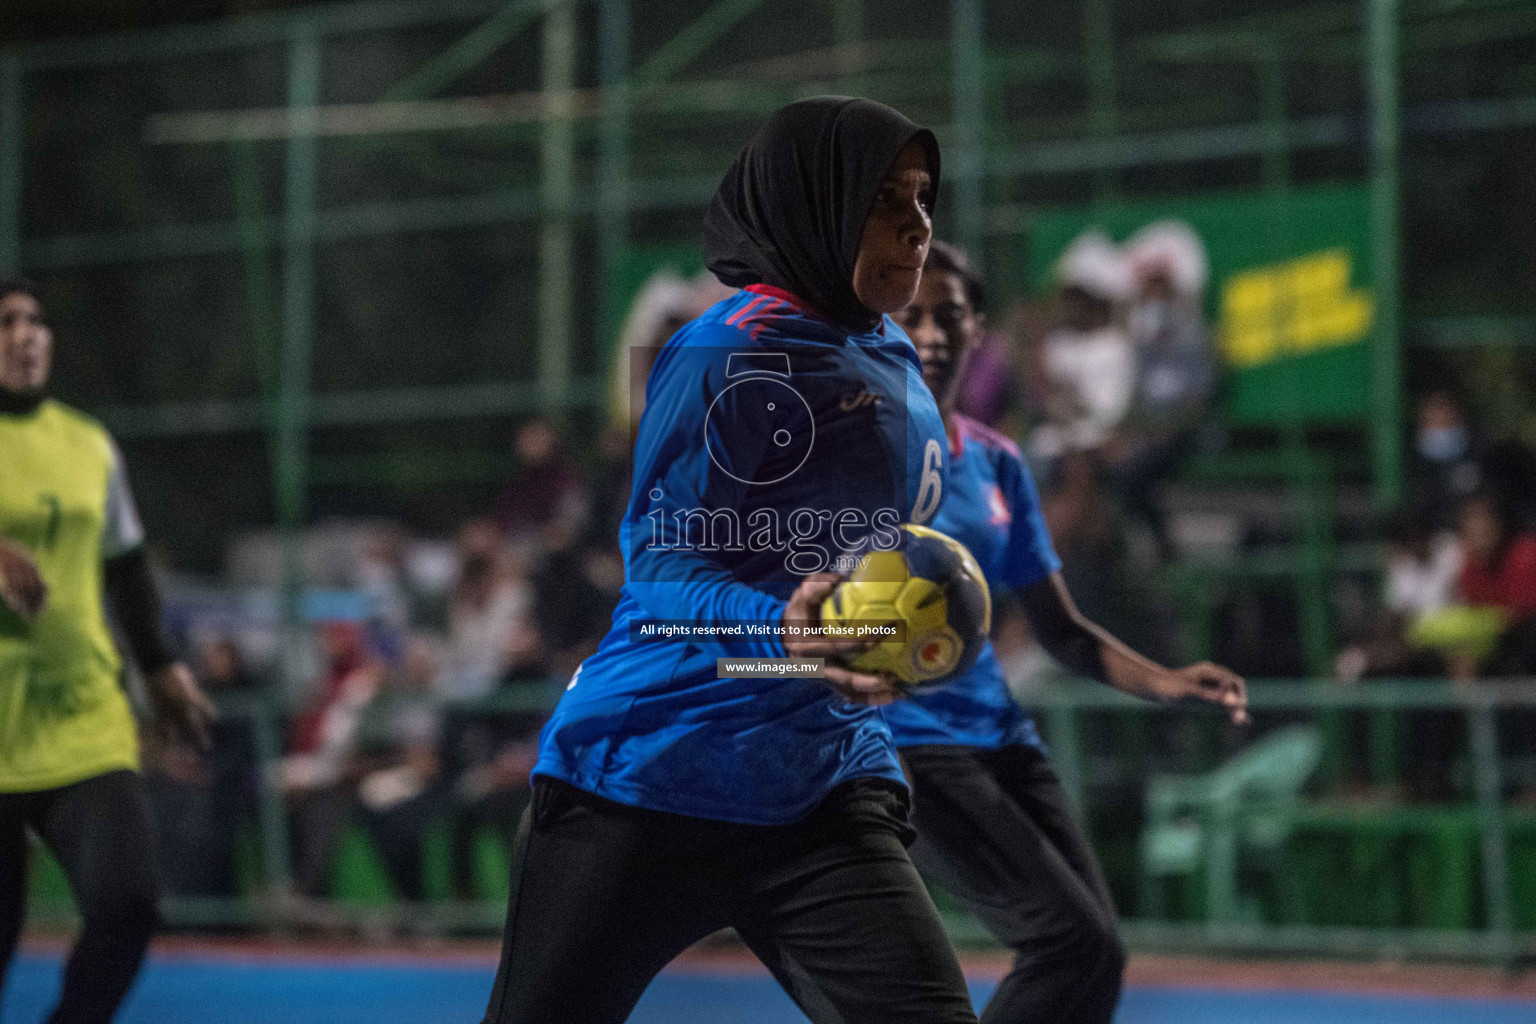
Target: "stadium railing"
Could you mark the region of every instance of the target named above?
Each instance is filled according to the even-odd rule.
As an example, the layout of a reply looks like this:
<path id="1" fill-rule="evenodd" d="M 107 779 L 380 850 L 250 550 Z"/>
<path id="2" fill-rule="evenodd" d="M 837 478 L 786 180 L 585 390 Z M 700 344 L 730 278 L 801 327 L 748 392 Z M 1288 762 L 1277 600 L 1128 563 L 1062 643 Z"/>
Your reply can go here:
<path id="1" fill-rule="evenodd" d="M 1356 955 L 1415 954 L 1486 958 L 1509 964 L 1536 953 L 1536 921 L 1529 910 L 1536 887 L 1536 812 L 1506 794 L 1514 759 L 1501 750 L 1500 719 L 1536 708 L 1536 681 L 1502 681 L 1457 685 L 1438 680 L 1367 681 L 1358 683 L 1274 681 L 1252 682 L 1249 690 L 1256 734 L 1282 723 L 1310 720 L 1324 733 L 1323 793 L 1305 798 L 1287 812 L 1292 833 L 1286 870 L 1309 869 L 1331 908 L 1312 906 L 1314 920 L 1213 920 L 1151 920 L 1130 916 L 1123 926 L 1133 947 Z M 1036 701 L 1059 775 L 1077 807 L 1095 824 L 1096 781 L 1083 722 L 1101 715 L 1152 717 L 1168 712 L 1093 683 L 1074 682 L 1046 688 Z M 1401 780 L 1402 759 L 1396 736 L 1408 715 L 1438 711 L 1461 716 L 1472 800 L 1432 805 L 1408 803 L 1391 792 Z M 1377 796 L 1351 795 L 1343 782 L 1351 746 L 1345 716 L 1365 717 L 1366 759 Z M 1203 716 L 1206 731 L 1226 728 L 1213 716 Z M 1093 832 L 1100 845 L 1115 838 L 1100 827 Z M 1230 907 L 1242 902 L 1229 895 L 1218 903 Z M 1457 862 L 1470 851 L 1472 864 Z"/>
<path id="2" fill-rule="evenodd" d="M 1141 807 L 1152 771 L 1201 772 L 1217 766 L 1223 749 L 1240 750 L 1248 741 L 1214 713 L 1142 703 L 1094 682 L 1070 681 L 1047 685 L 1029 702 L 1041 721 L 1055 768 L 1099 847 L 1126 918 L 1123 931 L 1132 948 L 1356 956 L 1432 956 L 1476 959 L 1511 965 L 1536 955 L 1536 809 L 1508 796 L 1511 768 L 1531 767 L 1499 748 L 1510 716 L 1536 711 L 1536 681 L 1504 681 L 1459 685 L 1438 681 L 1401 680 L 1342 685 L 1334 682 L 1262 681 L 1249 685 L 1255 736 L 1295 722 L 1313 723 L 1324 736 L 1324 770 L 1285 814 L 1287 899 L 1252 899 L 1253 866 L 1237 863 L 1213 901 L 1210 876 L 1194 878 L 1166 917 L 1138 916 L 1136 853 L 1142 830 Z M 301 901 L 292 896 L 287 813 L 283 797 L 262 771 L 256 817 L 244 841 L 245 885 L 236 898 L 167 897 L 164 909 L 168 927 L 290 930 L 323 926 L 372 934 L 394 931 L 494 934 L 502 924 L 506 905 L 495 898 L 410 904 L 394 899 Z M 1409 715 L 1453 711 L 1463 727 L 1471 798 L 1442 804 L 1414 804 L 1390 794 L 1403 760 L 1392 739 Z M 281 709 L 260 699 L 232 696 L 221 703 L 226 719 L 250 721 L 259 760 L 268 765 L 280 754 Z M 56 868 L 45 864 L 34 890 L 34 910 L 60 924 L 71 912 Z M 523 714 L 548 708 L 548 698 L 538 691 L 499 695 L 458 710 L 491 714 Z M 989 944 L 987 933 L 940 890 L 935 892 L 954 940 L 965 945 Z M 1352 795 L 1342 783 L 1342 761 L 1365 751 L 1377 796 Z M 1349 739 L 1348 715 L 1365 719 L 1366 751 Z M 1151 742 L 1151 730 L 1185 730 L 1178 743 Z M 1262 804 L 1232 813 L 1276 814 L 1276 807 Z"/>

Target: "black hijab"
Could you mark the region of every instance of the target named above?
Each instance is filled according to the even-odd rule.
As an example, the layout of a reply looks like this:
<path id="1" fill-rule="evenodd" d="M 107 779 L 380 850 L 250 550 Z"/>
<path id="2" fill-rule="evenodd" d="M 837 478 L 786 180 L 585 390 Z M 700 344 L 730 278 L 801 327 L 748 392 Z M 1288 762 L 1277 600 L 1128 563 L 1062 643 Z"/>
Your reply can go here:
<path id="1" fill-rule="evenodd" d="M 11 415 L 29 415 L 39 407 L 46 397 L 45 393 L 42 389 L 26 392 L 15 392 L 0 385 L 0 414 Z"/>
<path id="2" fill-rule="evenodd" d="M 880 317 L 857 300 L 851 281 L 866 218 L 892 164 L 905 146 L 916 138 L 927 150 L 934 197 L 938 191 L 940 160 L 935 135 L 888 106 L 867 99 L 827 96 L 798 101 L 780 109 L 766 121 L 732 163 L 704 218 L 706 264 L 722 283 L 738 288 L 759 282 L 789 291 L 850 329 L 868 332 L 880 324 Z"/>

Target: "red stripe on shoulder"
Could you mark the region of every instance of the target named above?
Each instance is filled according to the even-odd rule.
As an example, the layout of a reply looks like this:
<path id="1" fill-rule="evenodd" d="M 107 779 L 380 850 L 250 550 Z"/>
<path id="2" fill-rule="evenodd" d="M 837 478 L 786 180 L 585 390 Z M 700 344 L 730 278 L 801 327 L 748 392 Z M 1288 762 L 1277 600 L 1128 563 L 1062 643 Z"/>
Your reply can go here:
<path id="1" fill-rule="evenodd" d="M 745 286 L 744 290 L 758 295 L 771 297 L 787 303 L 798 308 L 808 308 L 807 304 L 797 296 L 787 290 L 763 283 L 756 283 Z"/>
<path id="2" fill-rule="evenodd" d="M 753 308 L 765 301 L 763 297 L 756 297 L 744 305 L 724 321 L 728 326 L 739 326 L 744 320 Z"/>
<path id="3" fill-rule="evenodd" d="M 775 294 L 764 294 L 749 303 L 725 322 L 742 330 L 746 330 L 755 341 L 767 327 L 767 318 L 796 308 L 793 304 Z"/>
<path id="4" fill-rule="evenodd" d="M 836 320 L 818 307 L 801 297 L 784 289 L 762 283 L 755 283 L 746 286 L 743 290 L 777 299 L 801 314 L 811 316 L 836 326 Z"/>
<path id="5" fill-rule="evenodd" d="M 1022 454 L 1018 444 L 1006 436 L 970 417 L 957 413 L 955 417 L 961 440 L 968 437 L 973 438 L 990 448 L 1003 450 L 1013 457 L 1022 459 Z"/>

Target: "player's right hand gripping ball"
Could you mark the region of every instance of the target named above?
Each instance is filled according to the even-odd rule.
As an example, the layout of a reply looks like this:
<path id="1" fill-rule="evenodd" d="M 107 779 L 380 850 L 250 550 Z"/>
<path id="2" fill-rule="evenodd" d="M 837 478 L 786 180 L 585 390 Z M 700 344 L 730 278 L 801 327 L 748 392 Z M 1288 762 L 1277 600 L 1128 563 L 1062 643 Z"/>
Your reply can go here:
<path id="1" fill-rule="evenodd" d="M 903 638 L 884 641 L 842 659 L 851 669 L 891 674 L 908 688 L 937 684 L 972 667 L 985 643 L 990 631 L 991 604 L 988 586 L 977 562 L 965 546 L 935 529 L 904 523 L 896 550 L 876 550 L 869 541 L 850 552 L 839 562 L 848 576 L 822 603 L 822 624 L 854 627 L 893 622 L 904 625 Z"/>

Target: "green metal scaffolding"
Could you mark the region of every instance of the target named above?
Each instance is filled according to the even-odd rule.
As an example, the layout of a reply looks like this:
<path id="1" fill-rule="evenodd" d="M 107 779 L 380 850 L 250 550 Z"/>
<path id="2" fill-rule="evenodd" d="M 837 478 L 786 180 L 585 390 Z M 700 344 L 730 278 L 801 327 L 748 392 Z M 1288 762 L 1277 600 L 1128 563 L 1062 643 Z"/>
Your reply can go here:
<path id="1" fill-rule="evenodd" d="M 1536 37 L 1536 3 L 1507 0 L 1379 0 L 1317 4 L 1183 30 L 1138 34 L 1117 31 L 1114 0 L 1073 0 L 1062 8 L 1080 13 L 1081 43 L 1070 51 L 996 41 L 988 26 L 1001 0 L 950 0 L 947 40 L 878 36 L 878 0 L 805 0 L 828 24 L 833 47 L 803 50 L 767 31 L 755 38 L 765 58 L 796 61 L 805 73 L 775 77 L 714 69 L 709 56 L 729 33 L 773 18 L 761 0 L 715 0 L 660 43 L 639 51 L 637 25 L 657 12 L 629 0 L 370 0 L 213 23 L 26 46 L 0 52 L 0 266 L 48 276 L 176 258 L 239 257 L 256 341 L 261 394 L 93 409 L 123 437 L 184 437 L 264 432 L 272 450 L 276 523 L 284 531 L 288 629 L 296 628 L 301 577 L 296 536 L 308 520 L 315 429 L 598 409 L 608 393 L 600 360 L 579 359 L 573 304 L 589 293 L 600 307 L 594 352 L 606 356 L 623 313 L 612 290 L 640 216 L 701 208 L 739 139 L 733 135 L 671 153 L 668 174 L 636 173 L 638 157 L 655 157 L 645 120 L 665 116 L 709 127 L 712 118 L 761 116 L 809 88 L 861 91 L 947 113 L 937 128 L 945 149 L 946 209 L 955 237 L 996 269 L 1027 228 L 1034 205 L 1017 186 L 1048 178 L 1082 179 L 1093 204 L 1114 204 L 1129 170 L 1252 157 L 1260 169 L 1252 184 L 1280 192 L 1289 186 L 1293 153 L 1350 148 L 1369 154 L 1376 306 L 1370 428 L 1374 492 L 1384 508 L 1402 493 L 1402 432 L 1399 169 L 1403 137 L 1536 126 L 1536 97 L 1516 95 L 1404 107 L 1399 96 L 1404 64 L 1481 41 Z M 23 231 L 30 82 L 43 75 L 266 49 L 283 52 L 287 77 L 282 107 L 152 119 L 146 145 L 188 145 L 198 129 L 227 150 L 235 218 L 34 236 Z M 414 232 L 447 232 L 512 223 L 537 225 L 536 370 L 531 376 L 445 388 L 408 386 L 319 393 L 314 388 L 318 251 L 334 243 Z M 510 125 L 537 144 L 529 183 L 442 196 L 320 203 L 325 138 L 339 134 L 385 148 L 403 139 L 464 134 Z M 462 26 L 458 41 L 381 92 L 377 102 L 337 111 L 325 97 L 327 50 L 340 37 L 409 31 L 427 26 Z M 1260 84 L 1260 114 L 1221 94 L 1180 109 L 1129 109 L 1121 100 L 1126 80 L 1150 67 L 1206 64 L 1247 68 Z M 477 105 L 443 94 L 520 34 L 538 28 L 539 94 Z M 1365 107 L 1292 116 L 1287 69 L 1341 65 L 1361 70 Z M 1081 84 L 1084 107 L 1047 118 L 1013 119 L 1004 113 L 1009 91 L 1061 78 Z M 281 208 L 263 209 L 257 159 L 267 146 L 281 148 Z M 1506 895 L 1490 895 L 1491 940 L 1501 958 L 1511 950 Z M 596 235 L 596 269 L 587 274 L 577 242 L 579 227 Z M 1490 840 L 1485 868 L 1491 880 L 1506 876 L 1500 844 Z M 1306 563 L 1313 576 L 1327 575 L 1316 556 Z M 1478 782 L 1484 799 L 1497 778 Z"/>

